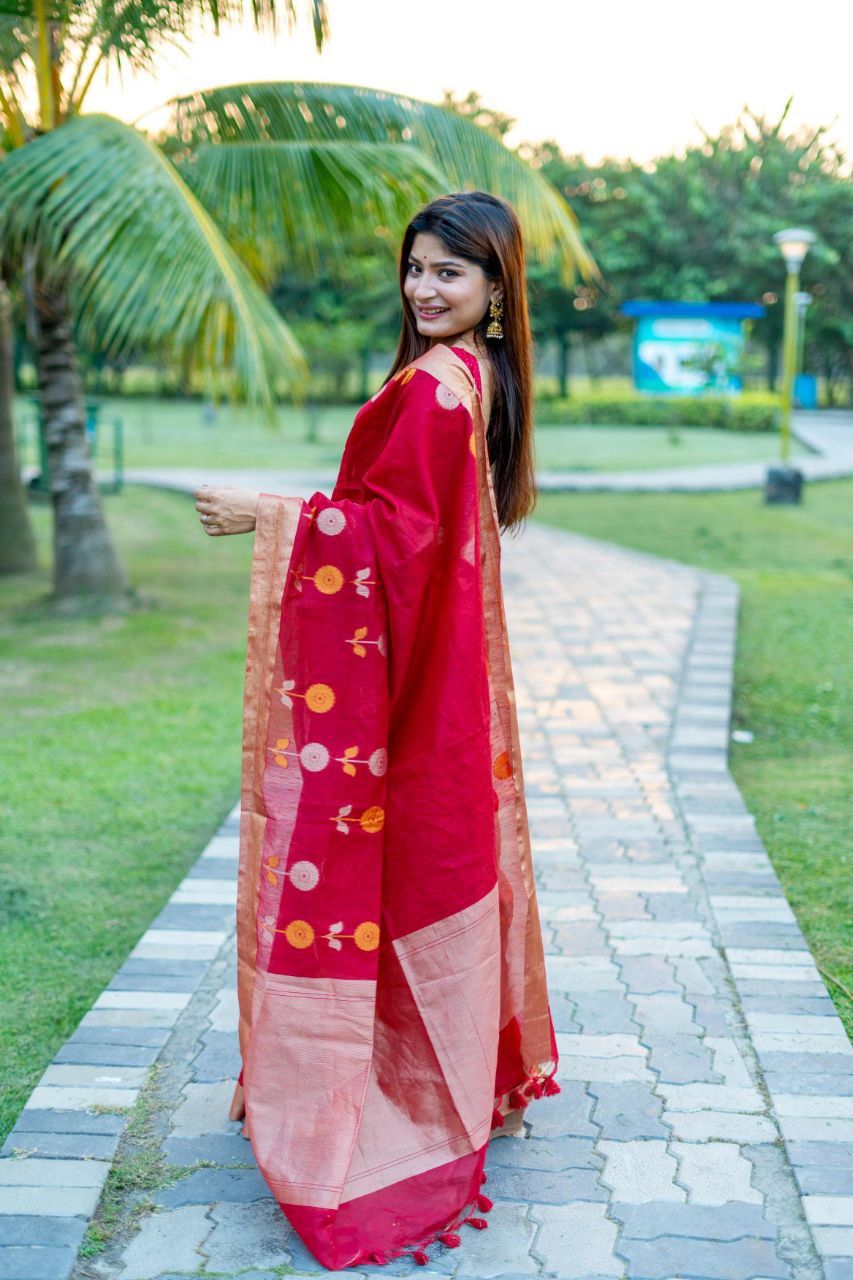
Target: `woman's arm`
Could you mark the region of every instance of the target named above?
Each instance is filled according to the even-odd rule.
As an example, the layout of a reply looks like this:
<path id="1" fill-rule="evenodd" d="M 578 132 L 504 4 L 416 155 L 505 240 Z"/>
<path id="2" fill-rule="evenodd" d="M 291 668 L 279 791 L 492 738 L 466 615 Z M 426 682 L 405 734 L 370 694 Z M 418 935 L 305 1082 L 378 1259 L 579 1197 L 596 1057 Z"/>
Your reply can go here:
<path id="1" fill-rule="evenodd" d="M 203 531 L 211 537 L 250 532 L 255 529 L 259 493 L 253 490 L 235 487 L 201 485 L 195 492 L 195 508 L 199 512 Z"/>

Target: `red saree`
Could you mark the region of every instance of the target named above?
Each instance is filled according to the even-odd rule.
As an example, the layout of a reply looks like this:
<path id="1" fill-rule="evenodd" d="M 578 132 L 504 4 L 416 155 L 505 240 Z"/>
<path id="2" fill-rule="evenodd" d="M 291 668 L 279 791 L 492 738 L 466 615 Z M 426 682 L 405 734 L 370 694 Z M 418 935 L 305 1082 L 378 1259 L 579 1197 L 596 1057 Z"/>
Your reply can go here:
<path id="1" fill-rule="evenodd" d="M 476 368 L 471 354 L 438 345 L 395 376 L 356 414 L 332 498 L 261 495 L 255 532 L 246 674 L 237 924 L 240 1038 L 246 1119 L 256 1161 L 282 1210 L 318 1261 L 333 1269 L 410 1254 L 422 1263 L 433 1240 L 454 1246 L 461 1222 L 483 1227 L 490 1201 L 480 1192 L 487 1141 L 505 1114 L 556 1088 L 556 1059 L 530 853 L 513 686 L 500 581 L 500 544 Z"/>

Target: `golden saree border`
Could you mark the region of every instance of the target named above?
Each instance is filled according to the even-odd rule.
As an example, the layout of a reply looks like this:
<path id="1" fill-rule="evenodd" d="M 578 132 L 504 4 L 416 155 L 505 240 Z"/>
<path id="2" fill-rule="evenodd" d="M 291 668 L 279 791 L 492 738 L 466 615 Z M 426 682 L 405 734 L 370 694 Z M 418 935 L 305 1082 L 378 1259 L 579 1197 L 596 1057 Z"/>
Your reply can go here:
<path id="1" fill-rule="evenodd" d="M 258 503 L 250 583 L 249 615 L 243 705 L 241 805 L 237 891 L 237 934 L 239 1037 L 241 1055 L 245 1063 L 251 1031 L 257 956 L 257 908 L 266 816 L 263 794 L 263 783 L 271 687 L 279 637 L 281 603 L 299 520 L 305 504 L 301 498 L 261 494 Z"/>

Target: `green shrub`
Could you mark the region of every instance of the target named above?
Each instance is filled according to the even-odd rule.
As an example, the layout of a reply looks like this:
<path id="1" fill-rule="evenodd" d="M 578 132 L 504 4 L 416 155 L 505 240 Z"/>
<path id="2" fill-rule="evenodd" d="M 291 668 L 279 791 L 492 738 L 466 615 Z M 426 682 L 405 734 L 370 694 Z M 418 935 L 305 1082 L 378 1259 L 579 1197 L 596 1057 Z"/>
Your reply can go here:
<path id="1" fill-rule="evenodd" d="M 772 431 L 778 429 L 780 400 L 770 393 L 750 392 L 739 396 L 661 396 L 628 394 L 624 396 L 586 395 L 564 400 L 538 400 L 536 415 L 537 425 L 605 425 L 670 427 L 683 426 L 725 428 L 737 431 Z"/>

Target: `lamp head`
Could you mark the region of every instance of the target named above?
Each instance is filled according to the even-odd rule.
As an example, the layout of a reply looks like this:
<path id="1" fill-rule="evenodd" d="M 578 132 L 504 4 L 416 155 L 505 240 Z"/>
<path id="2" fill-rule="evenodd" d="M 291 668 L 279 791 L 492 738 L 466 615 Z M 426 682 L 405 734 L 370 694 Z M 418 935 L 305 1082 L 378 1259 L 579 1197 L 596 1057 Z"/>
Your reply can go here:
<path id="1" fill-rule="evenodd" d="M 774 234 L 773 239 L 780 249 L 785 260 L 788 272 L 792 273 L 798 271 L 810 246 L 817 238 L 811 230 L 800 228 L 786 228 Z"/>

